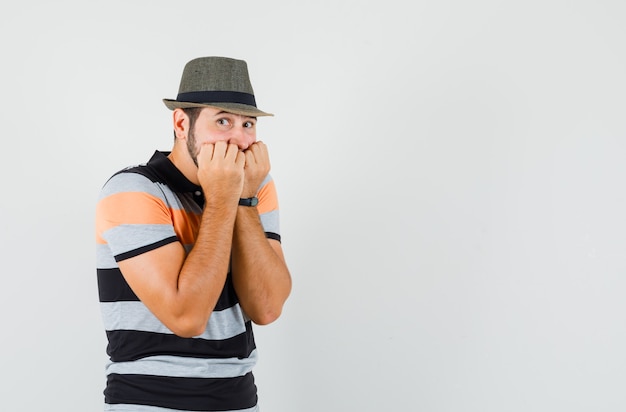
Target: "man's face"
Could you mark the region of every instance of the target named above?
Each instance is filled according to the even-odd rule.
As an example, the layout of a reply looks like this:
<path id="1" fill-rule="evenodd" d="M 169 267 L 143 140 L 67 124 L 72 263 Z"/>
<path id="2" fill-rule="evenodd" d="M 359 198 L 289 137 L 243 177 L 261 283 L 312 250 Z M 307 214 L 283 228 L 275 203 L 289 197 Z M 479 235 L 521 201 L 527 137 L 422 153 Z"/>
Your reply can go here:
<path id="1" fill-rule="evenodd" d="M 201 145 L 208 143 L 215 143 L 219 141 L 235 144 L 243 151 L 245 150 L 256 141 L 256 118 L 226 112 L 221 109 L 211 107 L 207 107 L 202 109 L 194 123 L 190 126 L 190 130 L 187 139 L 187 147 L 190 155 L 197 167 L 197 158 Z"/>

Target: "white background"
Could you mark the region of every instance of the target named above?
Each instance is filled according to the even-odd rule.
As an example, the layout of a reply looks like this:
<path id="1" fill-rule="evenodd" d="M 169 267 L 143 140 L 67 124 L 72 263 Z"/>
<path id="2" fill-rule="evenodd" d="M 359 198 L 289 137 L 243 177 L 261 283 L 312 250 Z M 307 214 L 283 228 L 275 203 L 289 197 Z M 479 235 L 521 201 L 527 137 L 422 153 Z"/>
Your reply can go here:
<path id="1" fill-rule="evenodd" d="M 170 114 L 160 99 L 175 97 L 184 63 L 198 56 L 223 55 L 247 60 L 259 107 L 277 115 L 259 120 L 259 138 L 268 143 L 280 200 L 283 243 L 294 280 L 294 291 L 277 323 L 255 329 L 261 358 L 256 373 L 263 412 L 358 411 L 626 411 L 625 255 L 626 243 L 626 118 L 626 3 L 618 0 L 442 1 L 146 1 L 74 1 L 3 2 L 0 8 L 2 159 L 0 326 L 2 330 L 0 408 L 7 411 L 101 411 L 106 349 L 96 290 L 93 219 L 98 191 L 108 176 L 122 167 L 146 161 L 155 149 L 169 150 L 173 141 Z"/>

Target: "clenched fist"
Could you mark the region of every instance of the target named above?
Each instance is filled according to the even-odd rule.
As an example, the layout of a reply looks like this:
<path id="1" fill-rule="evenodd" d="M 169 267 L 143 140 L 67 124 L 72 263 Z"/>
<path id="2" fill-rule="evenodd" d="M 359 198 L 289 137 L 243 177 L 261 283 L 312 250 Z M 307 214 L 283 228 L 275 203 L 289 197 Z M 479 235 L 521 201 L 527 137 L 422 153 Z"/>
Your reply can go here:
<path id="1" fill-rule="evenodd" d="M 198 161 L 198 170 L 197 175 L 204 192 L 211 198 L 225 202 L 230 202 L 239 198 L 244 186 L 244 166 L 246 163 L 246 155 L 240 151 L 237 145 L 233 144 L 229 144 L 223 141 L 219 141 L 212 144 L 208 143 L 201 146 L 197 157 Z"/>
<path id="2" fill-rule="evenodd" d="M 244 153 L 245 157 L 244 178 L 243 188 L 241 194 L 241 198 L 249 198 L 255 196 L 261 184 L 270 171 L 270 162 L 267 147 L 262 141 L 257 141 L 250 146 Z"/>

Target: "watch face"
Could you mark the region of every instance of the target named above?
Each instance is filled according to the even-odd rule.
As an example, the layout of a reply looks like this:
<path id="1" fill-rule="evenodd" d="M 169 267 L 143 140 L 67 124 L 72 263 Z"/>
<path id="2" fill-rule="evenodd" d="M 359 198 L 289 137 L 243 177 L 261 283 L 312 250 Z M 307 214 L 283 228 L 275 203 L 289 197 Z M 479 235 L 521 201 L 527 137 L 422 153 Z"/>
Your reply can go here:
<path id="1" fill-rule="evenodd" d="M 239 205 L 246 206 L 256 206 L 258 203 L 258 198 L 256 197 L 252 197 L 254 198 L 248 198 L 240 199 L 239 204 Z"/>

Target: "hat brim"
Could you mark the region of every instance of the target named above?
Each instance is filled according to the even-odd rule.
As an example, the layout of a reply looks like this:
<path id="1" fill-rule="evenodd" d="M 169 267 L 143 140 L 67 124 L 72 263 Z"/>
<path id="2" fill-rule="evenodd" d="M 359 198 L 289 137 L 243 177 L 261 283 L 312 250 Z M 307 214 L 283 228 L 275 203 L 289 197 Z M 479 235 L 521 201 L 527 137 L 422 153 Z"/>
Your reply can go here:
<path id="1" fill-rule="evenodd" d="M 218 108 L 230 113 L 253 117 L 270 116 L 274 116 L 274 114 L 264 112 L 253 106 L 236 103 L 212 103 L 208 104 L 200 103 L 183 102 L 170 99 L 162 99 L 167 108 L 171 110 L 178 108 L 207 107 L 213 107 Z"/>

